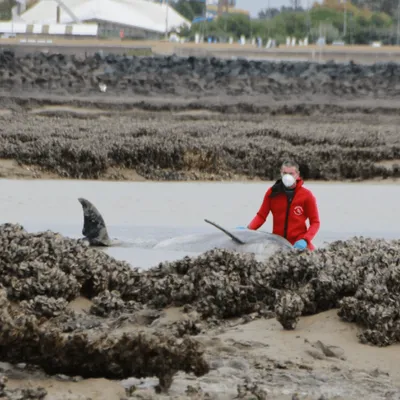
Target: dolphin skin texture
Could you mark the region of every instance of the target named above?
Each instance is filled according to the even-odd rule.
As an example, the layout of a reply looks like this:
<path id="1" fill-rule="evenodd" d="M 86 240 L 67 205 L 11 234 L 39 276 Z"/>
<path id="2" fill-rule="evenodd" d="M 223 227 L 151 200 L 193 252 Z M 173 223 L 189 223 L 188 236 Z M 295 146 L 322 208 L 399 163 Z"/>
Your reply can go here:
<path id="1" fill-rule="evenodd" d="M 279 250 L 288 251 L 294 248 L 288 241 L 282 237 L 268 232 L 249 230 L 228 230 L 209 220 L 204 220 L 218 229 L 218 231 L 210 233 L 190 235 L 163 240 L 153 247 L 159 249 L 198 252 L 202 252 L 216 248 L 221 248 L 235 251 L 243 253 L 252 253 L 262 255 L 269 255 Z M 91 246 L 100 246 L 104 247 L 117 246 L 125 246 L 128 244 L 110 239 L 105 222 L 102 216 L 95 206 L 88 199 L 80 198 L 77 200 L 81 203 L 84 217 L 82 233 Z"/>

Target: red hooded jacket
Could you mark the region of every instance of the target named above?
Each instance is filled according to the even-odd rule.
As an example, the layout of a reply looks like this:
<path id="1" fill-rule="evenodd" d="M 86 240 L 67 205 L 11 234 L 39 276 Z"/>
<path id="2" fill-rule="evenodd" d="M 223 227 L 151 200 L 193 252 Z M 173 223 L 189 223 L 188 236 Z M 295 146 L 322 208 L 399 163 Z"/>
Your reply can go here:
<path id="1" fill-rule="evenodd" d="M 286 238 L 292 245 L 297 241 L 301 239 L 306 240 L 308 249 L 315 250 L 312 241 L 319 229 L 320 225 L 319 214 L 316 200 L 311 191 L 303 187 L 303 180 L 298 177 L 291 204 L 288 204 L 288 199 L 282 181 L 278 180 L 273 186 L 268 189 L 265 195 L 261 206 L 257 214 L 248 226 L 249 229 L 256 230 L 264 224 L 269 213 L 271 210 L 273 217 L 273 233 Z M 306 219 L 309 219 L 310 226 L 307 230 Z"/>

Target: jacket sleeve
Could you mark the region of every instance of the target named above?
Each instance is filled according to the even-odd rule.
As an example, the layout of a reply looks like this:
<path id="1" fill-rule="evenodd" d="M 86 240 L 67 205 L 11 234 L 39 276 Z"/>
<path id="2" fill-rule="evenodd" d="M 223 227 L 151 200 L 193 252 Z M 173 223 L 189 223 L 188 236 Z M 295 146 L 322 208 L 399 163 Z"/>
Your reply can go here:
<path id="1" fill-rule="evenodd" d="M 306 214 L 309 220 L 310 225 L 308 230 L 303 238 L 309 243 L 311 242 L 319 230 L 320 226 L 319 212 L 315 196 L 311 192 L 306 201 L 305 207 L 306 209 Z"/>
<path id="2" fill-rule="evenodd" d="M 248 229 L 255 230 L 256 230 L 262 226 L 265 222 L 268 215 L 270 211 L 270 200 L 269 196 L 271 192 L 270 188 L 266 193 L 260 208 L 256 215 L 253 219 L 248 225 Z"/>

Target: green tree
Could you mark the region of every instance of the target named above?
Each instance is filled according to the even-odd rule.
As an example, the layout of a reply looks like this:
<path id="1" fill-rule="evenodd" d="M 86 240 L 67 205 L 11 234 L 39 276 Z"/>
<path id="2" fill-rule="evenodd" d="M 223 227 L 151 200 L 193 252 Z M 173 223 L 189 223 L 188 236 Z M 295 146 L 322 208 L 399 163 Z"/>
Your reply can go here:
<path id="1" fill-rule="evenodd" d="M 275 8 L 270 8 L 268 9 L 263 9 L 259 11 L 258 15 L 258 19 L 269 19 L 273 18 L 279 14 L 280 13 L 279 9 Z"/>
<path id="2" fill-rule="evenodd" d="M 251 22 L 249 17 L 245 15 L 241 14 L 235 14 L 231 15 L 224 15 L 220 17 L 216 20 L 217 26 L 226 33 L 231 33 L 235 38 L 239 38 L 242 35 L 249 37 L 251 33 Z"/>
<path id="3" fill-rule="evenodd" d="M 372 11 L 378 12 L 382 12 L 387 14 L 393 16 L 396 14 L 399 2 L 397 1 L 399 0 L 352 0 L 351 3 L 358 7 L 362 8 L 365 7 Z"/>
<path id="4" fill-rule="evenodd" d="M 384 43 L 392 44 L 396 42 L 396 28 L 393 24 L 396 19 L 396 15 L 389 15 L 383 12 L 370 0 L 370 5 L 375 7 L 373 12 L 366 8 L 366 1 L 359 0 L 358 5 L 347 3 L 347 27 L 345 37 L 343 37 L 344 29 L 344 21 L 343 4 L 338 4 L 337 0 L 325 0 L 321 3 L 315 4 L 309 11 L 295 10 L 290 7 L 282 8 L 273 16 L 266 11 L 260 12 L 258 19 L 251 19 L 247 16 L 238 14 L 224 15 L 214 20 L 192 25 L 189 37 L 194 37 L 194 33 L 198 32 L 205 36 L 213 36 L 221 40 L 225 40 L 231 36 L 236 40 L 242 35 L 249 38 L 261 37 L 265 41 L 270 38 L 275 39 L 279 43 L 285 43 L 288 36 L 298 39 L 309 38 L 310 42 L 314 41 L 321 35 L 325 36 L 329 44 L 334 40 L 342 39 L 348 43 L 361 44 L 368 44 L 379 39 Z"/>
<path id="5" fill-rule="evenodd" d="M 196 17 L 204 15 L 205 7 L 205 1 L 203 0 L 196 1 L 190 0 L 192 1 L 184 0 L 172 0 L 171 5 L 177 12 L 190 21 L 191 21 Z"/>
<path id="6" fill-rule="evenodd" d="M 5 0 L 1 2 L 0 3 L 0 20 L 10 20 L 12 17 L 12 8 L 17 4 L 15 0 Z"/>

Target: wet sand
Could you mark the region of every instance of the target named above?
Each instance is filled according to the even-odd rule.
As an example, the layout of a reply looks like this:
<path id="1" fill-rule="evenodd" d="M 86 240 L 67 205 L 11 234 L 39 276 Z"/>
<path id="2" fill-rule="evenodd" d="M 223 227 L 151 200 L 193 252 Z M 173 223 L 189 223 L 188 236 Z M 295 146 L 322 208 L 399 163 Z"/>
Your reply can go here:
<path id="1" fill-rule="evenodd" d="M 42 169 L 33 165 L 26 165 L 16 162 L 18 161 L 7 159 L 0 159 L 0 178 L 11 179 L 42 179 L 46 180 L 59 179 L 67 179 L 55 173 L 53 173 Z M 118 180 L 138 182 L 147 180 L 138 174 L 133 170 L 125 168 L 109 168 L 103 175 L 100 180 L 107 181 L 113 181 Z"/>
<path id="2" fill-rule="evenodd" d="M 34 180 L 38 179 L 45 180 L 70 180 L 71 178 L 63 177 L 55 173 L 50 172 L 33 165 L 27 165 L 21 164 L 14 160 L 4 159 L 0 159 L 0 179 L 9 179 Z M 134 170 L 126 168 L 110 168 L 101 176 L 96 180 L 105 182 L 109 181 L 140 182 L 151 181 L 156 182 L 156 180 L 147 179 L 139 174 Z M 392 178 L 387 179 L 377 178 L 363 180 L 360 184 L 386 184 L 390 183 L 397 184 L 400 180 L 400 178 Z M 230 181 L 238 181 L 244 183 L 248 182 L 249 183 L 259 181 L 257 178 L 249 179 L 245 176 L 237 176 L 227 180 Z M 391 169 L 394 164 L 400 163 L 399 159 L 394 161 L 387 161 L 381 164 Z M 331 181 L 330 184 L 335 185 L 350 184 L 354 182 L 338 181 Z M 312 180 L 307 180 L 307 183 L 316 183 L 320 181 Z M 206 182 L 207 180 L 197 179 L 198 182 Z"/>
<path id="3" fill-rule="evenodd" d="M 379 348 L 360 344 L 356 336 L 357 326 L 340 321 L 336 309 L 308 317 L 301 317 L 298 325 L 295 331 L 284 331 L 275 319 L 254 321 L 244 325 L 241 321 L 231 321 L 232 327 L 220 328 L 194 337 L 204 345 L 206 357 L 211 366 L 211 371 L 205 376 L 198 378 L 182 373 L 176 375 L 168 394 L 156 395 L 153 389 L 158 380 L 153 378 L 139 379 L 132 378 L 121 381 L 112 381 L 105 379 L 85 379 L 60 376 L 51 378 L 39 373 L 33 374 L 16 367 L 7 370 L 8 364 L 3 364 L 2 369 L 10 378 L 7 386 L 11 389 L 18 388 L 43 387 L 49 392 L 45 399 L 94 400 L 118 400 L 130 397 L 124 391 L 135 386 L 132 399 L 234 399 L 238 394 L 238 387 L 248 380 L 250 388 L 254 384 L 256 389 L 247 391 L 247 400 L 258 393 L 259 399 L 273 399 L 290 400 L 297 393 L 301 400 L 316 400 L 320 398 L 336 400 L 377 399 L 397 399 L 400 394 L 400 358 L 399 345 L 393 345 L 388 348 Z M 170 309 L 159 323 L 168 323 L 185 318 L 178 309 Z M 128 325 L 118 330 L 128 331 L 132 328 Z"/>

